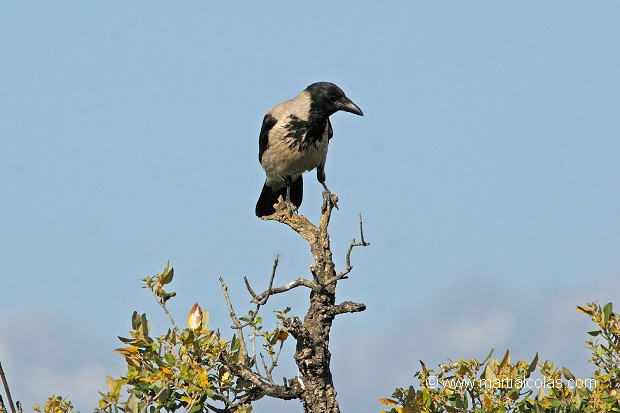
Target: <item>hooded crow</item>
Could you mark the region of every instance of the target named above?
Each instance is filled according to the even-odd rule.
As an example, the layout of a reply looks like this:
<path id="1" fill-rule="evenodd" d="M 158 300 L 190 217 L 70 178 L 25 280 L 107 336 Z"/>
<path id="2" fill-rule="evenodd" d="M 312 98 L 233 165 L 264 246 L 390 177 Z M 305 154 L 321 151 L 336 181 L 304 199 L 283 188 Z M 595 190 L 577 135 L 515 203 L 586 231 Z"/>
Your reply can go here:
<path id="1" fill-rule="evenodd" d="M 266 174 L 266 179 L 256 206 L 255 212 L 258 217 L 270 215 L 275 212 L 274 208 L 279 196 L 283 196 L 286 202 L 291 202 L 297 207 L 301 206 L 303 195 L 303 186 L 302 173 L 316 168 L 318 180 L 328 192 L 325 182 L 325 165 L 329 141 L 333 135 L 332 127 L 328 117 L 338 111 L 344 111 L 363 116 L 361 109 L 349 99 L 339 87 L 329 82 L 318 82 L 312 84 L 294 98 L 276 105 L 265 114 L 259 136 L 259 160 Z"/>

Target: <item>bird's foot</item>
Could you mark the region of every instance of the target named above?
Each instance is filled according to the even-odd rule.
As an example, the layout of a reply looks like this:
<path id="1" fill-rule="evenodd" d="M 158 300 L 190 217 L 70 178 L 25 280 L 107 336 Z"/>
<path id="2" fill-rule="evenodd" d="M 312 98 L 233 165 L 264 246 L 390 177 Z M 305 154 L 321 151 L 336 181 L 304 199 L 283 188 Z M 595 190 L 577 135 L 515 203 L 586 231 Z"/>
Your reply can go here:
<path id="1" fill-rule="evenodd" d="M 331 209 L 335 208 L 338 209 L 338 196 L 335 194 L 331 193 L 331 191 L 324 185 L 323 185 L 325 189 L 322 194 L 323 194 L 323 201 L 322 212 L 325 212 L 328 208 Z"/>
<path id="2" fill-rule="evenodd" d="M 289 217 L 297 213 L 297 209 L 296 205 L 291 202 L 290 199 L 285 199 L 281 196 L 279 196 L 278 199 L 278 203 L 274 205 L 276 213 L 281 212 L 285 212 Z"/>

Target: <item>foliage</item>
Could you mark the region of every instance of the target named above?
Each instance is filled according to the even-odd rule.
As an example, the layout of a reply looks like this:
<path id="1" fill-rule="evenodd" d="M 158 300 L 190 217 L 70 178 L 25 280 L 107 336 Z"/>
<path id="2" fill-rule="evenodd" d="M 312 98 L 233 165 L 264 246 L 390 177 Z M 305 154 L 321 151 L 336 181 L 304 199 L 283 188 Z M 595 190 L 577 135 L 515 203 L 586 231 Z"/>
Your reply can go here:
<path id="1" fill-rule="evenodd" d="M 620 316 L 612 311 L 611 302 L 602 307 L 594 302 L 585 307 L 577 307 L 578 311 L 587 314 L 599 328 L 588 333 L 595 338 L 586 343 L 592 354 L 590 361 L 596 368 L 592 378 L 578 379 L 566 368 L 559 369 L 547 361 L 539 362 L 537 353 L 531 362 L 521 361 L 512 364 L 509 350 L 501 361 L 492 357 L 492 353 L 483 361 L 472 358 L 441 364 L 437 371 L 427 369 L 422 361 L 422 370 L 414 374 L 419 381 L 419 390 L 412 387 L 396 389 L 391 398 L 378 401 L 393 408 L 388 413 L 433 413 L 454 412 L 533 413 L 594 412 L 599 413 L 620 411 L 620 397 L 618 390 L 620 379 Z"/>
<path id="2" fill-rule="evenodd" d="M 52 396 L 47 399 L 45 404 L 42 409 L 38 404 L 33 407 L 33 410 L 39 413 L 76 413 L 73 409 L 73 403 L 66 398 L 62 398 L 61 396 Z"/>
<path id="3" fill-rule="evenodd" d="M 166 308 L 166 302 L 175 296 L 175 292 L 168 292 L 163 288 L 173 280 L 174 272 L 168 263 L 162 273 L 144 279 L 145 287 L 149 289 L 170 319 L 172 327 L 159 337 L 153 337 L 146 314 L 133 313 L 130 337 L 118 337 L 125 345 L 115 351 L 126 359 L 127 372 L 120 378 L 107 378 L 108 391 L 102 394 L 98 411 L 153 412 L 164 410 L 171 411 L 182 409 L 189 413 L 208 410 L 247 412 L 251 411 L 251 401 L 255 399 L 255 387 L 253 383 L 235 375 L 229 367 L 242 360 L 240 339 L 234 335 L 229 340 L 223 339 L 218 331 L 208 330 L 209 313 L 197 304 L 190 310 L 186 328 L 180 329 Z M 289 308 L 276 312 L 278 322 L 274 331 L 264 331 L 261 317 L 251 310 L 246 317 L 239 317 L 253 332 L 251 339 L 254 345 L 257 338 L 262 339 L 264 349 L 269 358 L 268 364 L 262 356 L 262 366 L 269 374 L 277 364 L 281 348 L 288 335 L 280 324 Z M 252 367 L 259 369 L 255 352 L 248 361 Z M 122 389 L 129 391 L 129 396 L 123 401 Z"/>

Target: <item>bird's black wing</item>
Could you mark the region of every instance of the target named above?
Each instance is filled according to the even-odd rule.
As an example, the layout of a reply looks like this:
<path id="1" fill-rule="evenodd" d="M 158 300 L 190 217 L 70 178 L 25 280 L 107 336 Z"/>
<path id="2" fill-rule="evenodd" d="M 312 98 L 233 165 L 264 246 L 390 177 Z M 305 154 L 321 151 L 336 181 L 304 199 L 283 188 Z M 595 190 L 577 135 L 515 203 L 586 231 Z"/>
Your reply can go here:
<path id="1" fill-rule="evenodd" d="M 262 159 L 262 155 L 269 146 L 269 133 L 274 126 L 277 122 L 277 119 L 270 114 L 266 114 L 264 118 L 259 136 L 259 163 Z"/>

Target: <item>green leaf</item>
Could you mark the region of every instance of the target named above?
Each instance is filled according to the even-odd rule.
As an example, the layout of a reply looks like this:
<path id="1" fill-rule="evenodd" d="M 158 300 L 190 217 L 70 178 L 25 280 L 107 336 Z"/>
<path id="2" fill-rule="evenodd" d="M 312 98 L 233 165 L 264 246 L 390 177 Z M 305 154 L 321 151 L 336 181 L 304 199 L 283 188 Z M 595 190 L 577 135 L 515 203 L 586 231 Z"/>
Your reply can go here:
<path id="1" fill-rule="evenodd" d="M 536 370 L 538 363 L 539 356 L 537 352 L 533 360 L 530 364 L 526 372 L 525 376 L 526 378 L 530 376 L 532 372 L 533 372 Z"/>
<path id="2" fill-rule="evenodd" d="M 137 311 L 134 311 L 132 315 L 132 328 L 133 330 L 137 330 L 139 324 L 140 317 Z"/>
<path id="3" fill-rule="evenodd" d="M 168 365 L 173 366 L 176 360 L 174 355 L 169 353 L 167 353 L 164 355 L 164 359 Z"/>
<path id="4" fill-rule="evenodd" d="M 498 370 L 498 371 L 503 369 L 506 365 L 510 364 L 510 354 L 509 350 L 507 350 L 504 357 L 500 363 Z"/>
<path id="5" fill-rule="evenodd" d="M 596 330 L 594 331 L 589 331 L 588 334 L 595 337 L 599 335 L 601 332 L 601 330 Z"/>
<path id="6" fill-rule="evenodd" d="M 491 349 L 489 353 L 485 359 L 479 363 L 481 364 L 479 365 L 483 365 L 487 363 L 490 359 L 494 352 L 494 349 Z"/>
<path id="7" fill-rule="evenodd" d="M 566 379 L 574 381 L 575 379 L 575 377 L 568 369 L 564 367 L 562 370 L 563 370 L 563 374 Z"/>
<path id="8" fill-rule="evenodd" d="M 169 284 L 173 279 L 174 275 L 174 270 L 175 269 L 171 268 L 167 271 L 167 270 L 169 266 L 169 260 L 166 268 L 162 274 L 161 279 L 160 278 L 161 285 Z"/>
<path id="9" fill-rule="evenodd" d="M 131 394 L 127 402 L 126 413 L 139 413 L 138 400 L 134 393 L 131 393 Z"/>
<path id="10" fill-rule="evenodd" d="M 603 321 L 605 325 L 607 324 L 609 320 L 612 313 L 612 303 L 610 302 L 603 307 Z"/>
<path id="11" fill-rule="evenodd" d="M 148 321 L 146 317 L 146 313 L 143 313 L 141 317 L 141 327 L 144 337 L 148 337 L 149 333 L 149 325 Z"/>

